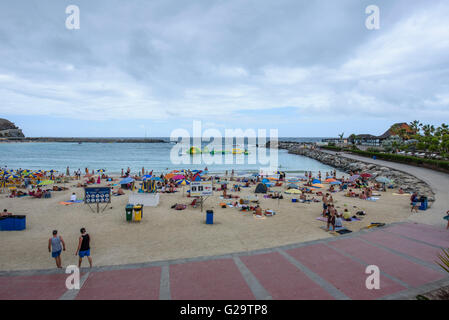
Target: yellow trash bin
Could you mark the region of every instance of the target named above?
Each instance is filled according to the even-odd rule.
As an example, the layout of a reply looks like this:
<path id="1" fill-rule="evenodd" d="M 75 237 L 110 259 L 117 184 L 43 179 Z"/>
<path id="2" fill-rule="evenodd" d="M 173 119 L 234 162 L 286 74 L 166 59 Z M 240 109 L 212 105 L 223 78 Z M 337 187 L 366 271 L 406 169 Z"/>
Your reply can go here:
<path id="1" fill-rule="evenodd" d="M 137 221 L 141 221 L 142 219 L 142 213 L 143 209 L 142 211 L 143 206 L 141 205 L 135 205 L 134 208 L 134 220 Z"/>

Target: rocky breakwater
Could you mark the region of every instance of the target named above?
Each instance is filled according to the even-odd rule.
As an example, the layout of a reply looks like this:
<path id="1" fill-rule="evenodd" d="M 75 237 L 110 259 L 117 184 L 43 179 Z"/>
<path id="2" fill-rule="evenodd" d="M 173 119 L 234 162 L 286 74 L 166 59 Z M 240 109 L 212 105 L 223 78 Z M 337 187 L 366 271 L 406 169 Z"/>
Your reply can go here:
<path id="1" fill-rule="evenodd" d="M 305 156 L 316 160 L 345 172 L 357 171 L 371 174 L 373 178 L 381 176 L 391 179 L 396 187 L 401 187 L 406 192 L 417 192 L 421 196 L 426 196 L 428 199 L 430 208 L 432 202 L 435 201 L 434 193 L 428 184 L 412 175 L 408 174 L 404 172 L 381 166 L 369 163 L 354 160 L 343 157 L 336 154 L 332 154 L 315 149 L 313 149 L 306 145 L 294 142 L 279 142 L 277 146 L 268 142 L 267 147 L 273 148 L 286 149 L 290 153 Z"/>

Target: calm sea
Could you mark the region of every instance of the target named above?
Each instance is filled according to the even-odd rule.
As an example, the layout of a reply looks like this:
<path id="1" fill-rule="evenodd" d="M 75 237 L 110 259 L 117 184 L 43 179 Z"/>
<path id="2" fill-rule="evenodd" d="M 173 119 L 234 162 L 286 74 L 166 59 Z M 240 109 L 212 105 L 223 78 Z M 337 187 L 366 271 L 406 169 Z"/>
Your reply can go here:
<path id="1" fill-rule="evenodd" d="M 170 162 L 170 152 L 175 143 L 59 143 L 0 143 L 0 166 L 16 169 L 20 168 L 35 170 L 39 169 L 46 170 L 54 169 L 64 173 L 68 165 L 72 173 L 79 168 L 83 171 L 86 166 L 89 170 L 106 169 L 107 173 L 120 173 L 122 169 L 131 168 L 132 172 L 140 172 L 143 166 L 148 171 L 153 170 L 158 173 L 170 171 L 174 169 L 204 169 L 205 164 L 175 165 Z M 293 173 L 301 173 L 305 171 L 332 171 L 331 167 L 309 158 L 290 154 L 284 150 L 279 150 L 278 161 L 281 170 Z M 220 173 L 233 169 L 237 172 L 254 172 L 259 170 L 260 165 L 248 164 L 245 158 L 244 164 L 221 164 L 207 165 L 209 172 Z M 322 138 L 280 138 L 279 141 L 320 142 Z M 243 149 L 245 146 L 235 146 Z M 168 137 L 163 140 L 169 141 Z"/>

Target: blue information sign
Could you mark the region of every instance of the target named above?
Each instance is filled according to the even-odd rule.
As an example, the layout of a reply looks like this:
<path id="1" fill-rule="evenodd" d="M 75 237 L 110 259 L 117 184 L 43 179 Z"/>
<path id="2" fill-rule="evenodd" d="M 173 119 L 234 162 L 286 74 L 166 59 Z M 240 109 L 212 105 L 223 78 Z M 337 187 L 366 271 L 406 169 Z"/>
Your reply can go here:
<path id="1" fill-rule="evenodd" d="M 109 187 L 87 187 L 89 188 L 85 188 L 85 193 L 84 202 L 89 204 L 92 203 L 110 203 L 111 199 L 111 188 Z"/>

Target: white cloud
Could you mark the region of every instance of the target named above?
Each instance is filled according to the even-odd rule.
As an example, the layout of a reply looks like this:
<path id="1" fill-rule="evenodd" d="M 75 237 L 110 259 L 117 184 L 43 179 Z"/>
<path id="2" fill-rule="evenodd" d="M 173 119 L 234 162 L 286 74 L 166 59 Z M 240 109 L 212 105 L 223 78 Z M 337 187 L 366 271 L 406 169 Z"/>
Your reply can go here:
<path id="1" fill-rule="evenodd" d="M 295 10 L 304 14 L 326 13 L 320 5 L 303 2 L 287 1 L 277 4 L 261 2 L 254 15 L 248 14 L 255 10 L 250 4 L 234 1 L 221 3 L 211 1 L 204 5 L 185 4 L 184 7 L 150 4 L 140 10 L 120 4 L 105 16 L 120 18 L 116 23 L 103 29 L 98 8 L 81 11 L 86 14 L 80 33 L 69 33 L 65 30 L 43 25 L 31 36 L 24 37 L 18 11 L 11 11 L 10 17 L 0 22 L 0 30 L 8 30 L 17 35 L 0 43 L 0 112 L 4 115 L 53 115 L 83 119 L 137 119 L 164 120 L 198 118 L 212 122 L 216 119 L 232 122 L 232 118 L 242 110 L 258 110 L 295 107 L 301 116 L 326 120 L 336 120 L 354 116 L 369 118 L 422 117 L 449 118 L 448 78 L 449 68 L 449 26 L 446 18 L 449 14 L 449 4 L 442 1 L 432 7 L 402 7 L 400 18 L 382 24 L 378 31 L 359 30 L 352 28 L 360 13 L 353 3 L 344 1 L 330 17 L 320 16 L 321 24 L 295 18 Z M 295 123 L 296 116 L 284 120 Z M 257 122 L 258 116 L 256 111 L 252 119 Z M 333 24 L 327 25 L 329 18 Z"/>

